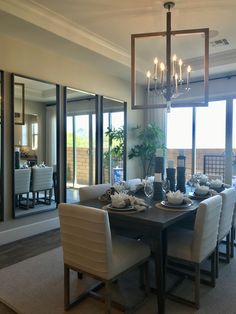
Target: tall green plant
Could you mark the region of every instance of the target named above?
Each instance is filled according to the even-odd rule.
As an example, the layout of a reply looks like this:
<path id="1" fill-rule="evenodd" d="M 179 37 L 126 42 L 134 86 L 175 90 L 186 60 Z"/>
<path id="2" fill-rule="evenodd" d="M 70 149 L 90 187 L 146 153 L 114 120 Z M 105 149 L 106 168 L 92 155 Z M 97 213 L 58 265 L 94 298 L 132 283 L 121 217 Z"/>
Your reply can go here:
<path id="1" fill-rule="evenodd" d="M 142 129 L 140 125 L 133 129 L 137 134 L 137 138 L 140 144 L 136 144 L 133 148 L 131 148 L 128 154 L 128 158 L 131 159 L 136 158 L 140 158 L 141 163 L 144 177 L 153 174 L 154 163 L 156 151 L 158 149 L 163 149 L 163 154 L 166 147 L 164 143 L 165 139 L 163 131 L 159 127 L 152 122 Z"/>
<path id="2" fill-rule="evenodd" d="M 105 153 L 105 158 L 108 158 L 108 154 L 110 154 L 110 157 L 115 161 L 121 161 L 123 160 L 124 148 L 124 129 L 123 127 L 115 128 L 110 128 L 108 127 L 106 132 L 105 133 L 106 137 L 107 135 L 109 139 L 109 143 L 110 151 Z"/>

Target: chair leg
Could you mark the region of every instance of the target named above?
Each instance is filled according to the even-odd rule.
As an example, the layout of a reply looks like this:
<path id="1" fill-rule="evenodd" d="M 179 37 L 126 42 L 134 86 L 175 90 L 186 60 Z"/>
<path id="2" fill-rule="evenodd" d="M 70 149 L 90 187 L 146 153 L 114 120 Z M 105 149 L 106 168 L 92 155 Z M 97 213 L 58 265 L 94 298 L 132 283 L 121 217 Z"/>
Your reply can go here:
<path id="1" fill-rule="evenodd" d="M 200 264 L 195 264 L 195 305 L 198 310 L 200 306 Z"/>
<path id="2" fill-rule="evenodd" d="M 69 309 L 70 305 L 70 270 L 64 263 L 64 309 L 67 310 Z"/>
<path id="3" fill-rule="evenodd" d="M 211 283 L 212 287 L 215 287 L 216 277 L 216 249 L 215 249 L 211 256 Z"/>
<path id="4" fill-rule="evenodd" d="M 111 314 L 111 296 L 110 281 L 106 281 L 105 284 L 105 313 L 107 314 Z"/>
<path id="5" fill-rule="evenodd" d="M 216 278 L 218 278 L 219 274 L 219 244 L 217 241 L 216 250 Z"/>
<path id="6" fill-rule="evenodd" d="M 226 262 L 229 263 L 230 263 L 230 232 L 229 232 L 226 237 Z"/>
<path id="7" fill-rule="evenodd" d="M 230 252 L 231 250 L 230 255 L 232 259 L 234 256 L 234 244 L 235 234 L 235 230 L 234 226 L 231 227 L 230 238 Z"/>

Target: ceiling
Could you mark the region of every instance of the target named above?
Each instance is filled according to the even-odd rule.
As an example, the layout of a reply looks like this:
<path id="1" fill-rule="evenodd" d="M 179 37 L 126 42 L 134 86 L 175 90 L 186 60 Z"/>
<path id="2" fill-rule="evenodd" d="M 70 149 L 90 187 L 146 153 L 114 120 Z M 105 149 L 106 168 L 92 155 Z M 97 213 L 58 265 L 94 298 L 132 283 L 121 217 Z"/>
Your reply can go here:
<path id="1" fill-rule="evenodd" d="M 166 11 L 163 7 L 164 1 L 152 0 L 128 0 L 124 1 L 118 0 L 33 0 L 0 0 L 0 32 L 10 36 L 17 37 L 60 53 L 83 62 L 88 59 L 93 60 L 96 67 L 101 67 L 112 75 L 129 80 L 130 76 L 130 34 L 149 32 L 156 32 L 165 31 L 166 17 Z M 172 30 L 203 28 L 210 28 L 210 75 L 218 76 L 236 72 L 236 40 L 234 23 L 236 8 L 236 0 L 197 0 L 193 1 L 187 0 L 175 0 L 175 6 L 172 10 Z M 197 41 L 194 39 L 189 41 L 187 45 L 182 45 L 185 54 L 188 59 L 200 58 L 201 51 Z M 223 45 L 225 38 L 229 44 Z M 220 41 L 216 46 L 214 41 Z"/>

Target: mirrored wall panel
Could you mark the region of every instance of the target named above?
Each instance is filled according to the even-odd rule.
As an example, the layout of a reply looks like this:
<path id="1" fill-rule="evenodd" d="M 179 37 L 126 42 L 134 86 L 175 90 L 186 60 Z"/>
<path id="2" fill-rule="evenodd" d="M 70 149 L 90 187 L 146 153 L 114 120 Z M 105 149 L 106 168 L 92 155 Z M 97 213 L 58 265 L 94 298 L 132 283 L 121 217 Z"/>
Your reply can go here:
<path id="1" fill-rule="evenodd" d="M 95 184 L 95 168 L 96 132 L 96 98 L 95 94 L 90 93 L 70 88 L 66 88 L 66 120 L 67 127 L 66 134 L 67 139 L 66 150 L 66 190 L 67 188 L 66 198 L 68 203 L 74 203 L 79 201 L 79 195 L 78 191 L 79 187 Z"/>
<path id="2" fill-rule="evenodd" d="M 56 178 L 57 160 L 57 110 L 56 85 L 15 75 L 13 76 L 14 85 L 14 154 L 14 217 L 20 217 L 24 215 L 35 214 L 44 211 L 52 210 L 56 208 L 57 194 Z"/>
<path id="3" fill-rule="evenodd" d="M 120 181 L 125 180 L 126 175 L 125 170 L 125 158 L 126 136 L 125 127 L 126 129 L 126 123 L 125 119 L 126 113 L 126 106 L 124 102 L 123 102 L 105 97 L 103 97 L 103 162 L 103 183 L 109 183 L 113 184 Z"/>
<path id="4" fill-rule="evenodd" d="M 0 71 L 0 113 L 0 220 L 2 221 L 4 217 L 3 214 L 4 213 L 3 206 L 3 189 L 4 185 L 3 166 L 3 113 L 4 115 L 3 101 L 4 97 L 3 96 L 3 73 L 4 72 Z"/>

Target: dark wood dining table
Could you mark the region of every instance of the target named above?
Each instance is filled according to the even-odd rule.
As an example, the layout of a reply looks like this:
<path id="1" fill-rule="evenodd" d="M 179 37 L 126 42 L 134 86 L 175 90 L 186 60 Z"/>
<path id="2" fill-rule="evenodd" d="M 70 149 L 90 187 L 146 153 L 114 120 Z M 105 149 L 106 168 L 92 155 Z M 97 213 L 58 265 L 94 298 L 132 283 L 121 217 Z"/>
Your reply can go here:
<path id="1" fill-rule="evenodd" d="M 150 207 L 146 210 L 142 212 L 120 212 L 109 210 L 109 217 L 111 228 L 117 230 L 124 235 L 127 233 L 134 232 L 143 235 L 152 241 L 152 247 L 154 256 L 156 276 L 155 280 L 157 297 L 158 313 L 165 314 L 165 265 L 167 253 L 167 236 L 168 228 L 178 223 L 192 213 L 196 211 L 199 205 L 199 201 L 193 200 L 191 207 L 186 211 L 181 209 L 172 211 L 171 208 L 166 208 L 156 201 L 152 200 L 148 200 Z M 106 204 L 96 199 L 92 200 L 80 202 L 81 205 L 84 205 L 99 208 L 103 208 Z"/>

